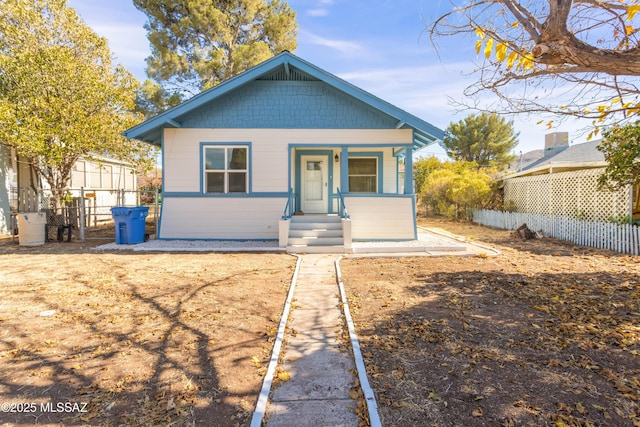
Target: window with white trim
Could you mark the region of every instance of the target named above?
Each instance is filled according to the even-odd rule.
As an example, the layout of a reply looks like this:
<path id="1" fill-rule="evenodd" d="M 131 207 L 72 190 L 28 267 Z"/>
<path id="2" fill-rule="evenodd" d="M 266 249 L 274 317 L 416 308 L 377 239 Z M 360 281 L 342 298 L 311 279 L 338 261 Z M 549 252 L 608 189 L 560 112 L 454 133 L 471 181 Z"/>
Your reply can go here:
<path id="1" fill-rule="evenodd" d="M 357 158 L 348 158 L 349 193 L 377 193 L 378 179 L 378 157 L 357 157 Z"/>
<path id="2" fill-rule="evenodd" d="M 248 146 L 205 146 L 203 149 L 204 184 L 203 188 L 205 193 L 248 193 Z"/>

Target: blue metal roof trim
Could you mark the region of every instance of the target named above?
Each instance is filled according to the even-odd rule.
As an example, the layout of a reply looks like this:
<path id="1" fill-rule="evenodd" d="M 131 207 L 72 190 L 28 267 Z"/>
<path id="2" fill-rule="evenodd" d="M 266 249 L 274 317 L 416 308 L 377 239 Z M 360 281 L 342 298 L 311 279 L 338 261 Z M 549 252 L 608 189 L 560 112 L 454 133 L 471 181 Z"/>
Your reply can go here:
<path id="1" fill-rule="evenodd" d="M 179 105 L 168 110 L 125 131 L 123 135 L 129 139 L 135 138 L 155 145 L 159 145 L 161 131 L 165 126 L 180 127 L 180 117 L 220 96 L 224 95 L 243 85 L 270 73 L 279 66 L 287 68 L 292 66 L 313 77 L 351 96 L 396 119 L 402 124 L 401 128 L 411 128 L 414 132 L 414 148 L 419 149 L 442 141 L 444 137 L 444 131 L 425 121 L 347 82 L 288 52 L 284 52 L 193 97 Z"/>

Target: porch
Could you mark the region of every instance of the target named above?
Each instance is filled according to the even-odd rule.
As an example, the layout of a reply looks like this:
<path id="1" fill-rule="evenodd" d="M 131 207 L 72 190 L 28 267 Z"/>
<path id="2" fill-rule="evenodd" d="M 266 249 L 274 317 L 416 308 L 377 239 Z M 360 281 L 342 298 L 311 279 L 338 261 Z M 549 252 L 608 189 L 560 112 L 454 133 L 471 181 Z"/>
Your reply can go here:
<path id="1" fill-rule="evenodd" d="M 417 239 L 412 174 L 412 146 L 408 144 L 387 144 L 366 144 L 314 146 L 290 144 L 289 149 L 289 176 L 290 190 L 279 228 L 279 245 L 297 251 L 319 246 L 341 246 L 347 251 L 351 250 L 353 241 L 404 241 Z"/>
<path id="2" fill-rule="evenodd" d="M 323 146 L 303 144 L 290 144 L 288 152 L 290 166 L 288 176 L 289 187 L 294 195 L 293 205 L 289 206 L 294 213 L 315 214 L 339 214 L 340 193 L 344 198 L 359 197 L 385 197 L 394 196 L 413 197 L 412 161 L 413 149 L 411 145 L 406 143 L 366 144 L 359 144 L 329 145 Z"/>

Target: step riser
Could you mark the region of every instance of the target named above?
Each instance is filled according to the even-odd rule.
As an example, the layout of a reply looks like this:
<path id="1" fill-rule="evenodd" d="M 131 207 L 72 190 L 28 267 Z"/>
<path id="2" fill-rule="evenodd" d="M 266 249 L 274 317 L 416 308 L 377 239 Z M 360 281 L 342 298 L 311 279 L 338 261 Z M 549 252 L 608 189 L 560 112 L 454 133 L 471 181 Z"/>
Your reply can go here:
<path id="1" fill-rule="evenodd" d="M 296 251 L 303 252 L 311 250 L 311 248 L 325 248 L 332 250 L 331 247 L 341 247 L 344 243 L 342 225 L 342 221 L 340 217 L 336 215 L 327 216 L 325 215 L 308 215 L 306 216 L 295 216 L 291 218 L 291 222 L 289 226 L 288 247 Z"/>
<path id="2" fill-rule="evenodd" d="M 290 219 L 292 224 L 299 223 L 310 223 L 308 222 L 317 223 L 336 223 L 340 224 L 342 219 L 338 216 L 316 216 L 310 215 L 308 216 L 294 216 Z"/>
<path id="3" fill-rule="evenodd" d="M 290 230 L 289 237 L 291 238 L 314 237 L 343 237 L 343 233 L 341 229 L 334 230 Z"/>
<path id="4" fill-rule="evenodd" d="M 342 230 L 342 224 L 338 223 L 291 223 L 289 229 L 292 230 L 313 230 L 317 229 L 320 230 Z"/>
<path id="5" fill-rule="evenodd" d="M 291 246 L 297 245 L 304 246 L 328 246 L 343 245 L 344 241 L 342 237 L 336 238 L 291 238 L 291 236 L 288 240 L 288 245 Z"/>
<path id="6" fill-rule="evenodd" d="M 304 247 L 288 246 L 286 251 L 289 253 L 295 253 L 318 254 L 336 254 L 351 253 L 350 251 L 345 249 L 344 246 L 308 246 Z"/>

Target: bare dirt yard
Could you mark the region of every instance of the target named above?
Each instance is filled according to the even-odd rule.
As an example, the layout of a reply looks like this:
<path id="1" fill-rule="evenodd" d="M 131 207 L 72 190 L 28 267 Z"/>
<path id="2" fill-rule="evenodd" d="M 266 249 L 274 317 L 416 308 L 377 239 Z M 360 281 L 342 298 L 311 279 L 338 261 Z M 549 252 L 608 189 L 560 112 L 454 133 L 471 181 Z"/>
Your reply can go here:
<path id="1" fill-rule="evenodd" d="M 508 232 L 460 223 L 423 220 L 422 225 L 436 227 L 500 249 L 500 256 L 384 259 L 343 259 L 340 266 L 363 349 L 369 377 L 377 397 L 384 426 L 640 426 L 640 259 L 589 249 L 549 239 L 521 241 Z M 100 243 L 49 243 L 40 247 L 20 247 L 9 240 L 0 241 L 0 426 L 50 425 L 81 426 L 247 426 L 259 392 L 296 260 L 284 254 L 236 254 L 101 252 L 90 249 Z"/>
<path id="2" fill-rule="evenodd" d="M 38 247 L 20 247 L 9 240 L 0 241 L 0 426 L 46 425 L 127 426 L 225 426 L 248 425 L 259 392 L 295 264 L 295 257 L 279 254 L 235 254 L 100 252 L 89 249 L 99 243 L 51 243 Z"/>
<path id="3" fill-rule="evenodd" d="M 610 252 L 590 249 L 549 239 L 523 241 L 512 237 L 510 232 L 451 222 L 422 220 L 422 225 L 441 228 L 477 241 L 487 243 L 501 251 L 500 256 L 461 258 L 344 259 L 341 263 L 343 278 L 362 347 L 369 378 L 375 391 L 383 426 L 640 426 L 640 259 Z"/>

